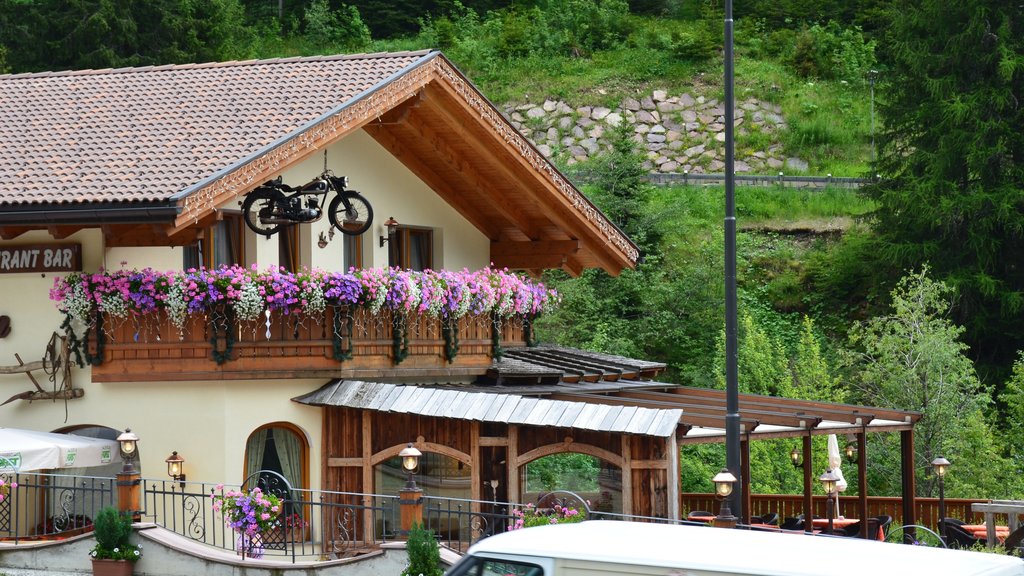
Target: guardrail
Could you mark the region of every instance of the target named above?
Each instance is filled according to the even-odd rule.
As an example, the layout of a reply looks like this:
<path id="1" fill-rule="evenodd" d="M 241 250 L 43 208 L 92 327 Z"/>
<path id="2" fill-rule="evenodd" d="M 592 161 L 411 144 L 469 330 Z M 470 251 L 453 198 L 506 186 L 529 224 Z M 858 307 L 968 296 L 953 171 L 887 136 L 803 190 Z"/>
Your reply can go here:
<path id="1" fill-rule="evenodd" d="M 789 175 L 780 172 L 776 175 L 735 174 L 735 182 L 737 186 L 753 186 L 768 187 L 772 186 L 822 189 L 831 187 L 835 188 L 854 189 L 877 181 L 877 179 L 852 177 Z M 690 173 L 665 173 L 655 172 L 647 174 L 646 179 L 653 184 L 662 186 L 671 185 L 679 185 L 684 186 L 725 184 L 725 174 Z M 595 171 L 575 171 L 567 173 L 567 177 L 574 182 L 586 183 L 591 182 L 596 178 Z"/>

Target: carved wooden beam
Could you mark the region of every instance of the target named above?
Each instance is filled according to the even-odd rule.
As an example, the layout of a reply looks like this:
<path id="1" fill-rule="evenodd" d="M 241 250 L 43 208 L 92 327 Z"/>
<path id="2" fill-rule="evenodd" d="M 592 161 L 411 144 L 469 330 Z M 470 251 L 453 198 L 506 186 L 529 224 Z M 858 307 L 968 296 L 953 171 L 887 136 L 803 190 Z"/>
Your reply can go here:
<path id="1" fill-rule="evenodd" d="M 7 240 L 12 240 L 25 233 L 33 229 L 32 227 L 24 226 L 0 226 L 0 239 Z"/>

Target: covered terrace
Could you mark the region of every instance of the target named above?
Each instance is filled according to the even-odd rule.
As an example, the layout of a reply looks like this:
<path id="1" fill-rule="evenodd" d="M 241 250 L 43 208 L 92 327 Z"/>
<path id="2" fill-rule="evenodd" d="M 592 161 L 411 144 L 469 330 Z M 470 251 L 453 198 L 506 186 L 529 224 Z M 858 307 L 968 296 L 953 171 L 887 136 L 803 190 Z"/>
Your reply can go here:
<path id="1" fill-rule="evenodd" d="M 294 401 L 325 408 L 325 457 L 324 486 L 330 490 L 374 492 L 374 467 L 394 456 L 411 439 L 422 452 L 440 452 L 468 467 L 472 500 L 490 497 L 516 502 L 525 494 L 520 467 L 545 455 L 570 452 L 590 454 L 621 470 L 622 513 L 679 519 L 680 515 L 679 445 L 725 441 L 725 392 L 653 381 L 665 365 L 572 349 L 546 346 L 510 349 L 473 382 L 434 382 L 334 381 Z M 750 440 L 800 437 L 803 447 L 803 499 L 807 528 L 811 530 L 813 485 L 826 465 L 810 458 L 813 435 L 855 434 L 859 445 L 858 486 L 867 487 L 867 433 L 899 432 L 902 446 L 902 503 L 904 523 L 915 523 L 913 428 L 921 416 L 916 412 L 744 394 L 740 398 L 742 470 L 740 488 L 744 504 L 741 522 L 750 523 Z M 859 517 L 867 517 L 867 491 L 862 488 L 859 495 Z M 501 494 L 486 487 L 500 478 Z"/>

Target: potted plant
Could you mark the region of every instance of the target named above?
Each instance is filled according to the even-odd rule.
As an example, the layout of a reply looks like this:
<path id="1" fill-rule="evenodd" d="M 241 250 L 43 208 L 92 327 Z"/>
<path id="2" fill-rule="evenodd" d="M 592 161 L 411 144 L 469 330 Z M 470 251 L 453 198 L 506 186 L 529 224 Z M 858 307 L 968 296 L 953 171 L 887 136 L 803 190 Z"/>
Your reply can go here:
<path id="1" fill-rule="evenodd" d="M 263 556 L 264 550 L 262 534 L 276 527 L 281 510 L 281 501 L 276 495 L 265 493 L 258 487 L 253 488 L 248 493 L 235 490 L 224 491 L 223 483 L 215 487 L 215 493 L 211 494 L 213 511 L 222 513 L 224 522 L 238 534 L 236 541 L 236 550 L 243 558 L 248 557 L 257 559 Z"/>
<path id="2" fill-rule="evenodd" d="M 134 563 L 142 557 L 141 547 L 130 543 L 129 538 L 132 532 L 132 516 L 126 512 L 122 512 L 111 506 L 101 508 L 94 520 L 94 536 L 96 540 L 96 544 L 90 552 L 93 568 L 93 574 L 97 576 L 128 576 L 132 574 Z"/>

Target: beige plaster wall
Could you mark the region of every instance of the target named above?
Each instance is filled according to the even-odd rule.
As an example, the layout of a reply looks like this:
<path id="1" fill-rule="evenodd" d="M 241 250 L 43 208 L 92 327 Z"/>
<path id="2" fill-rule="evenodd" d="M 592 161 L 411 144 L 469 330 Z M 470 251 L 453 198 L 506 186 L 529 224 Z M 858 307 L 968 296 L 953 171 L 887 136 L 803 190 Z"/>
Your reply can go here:
<path id="1" fill-rule="evenodd" d="M 91 369 L 73 369 L 73 385 L 86 391 L 84 398 L 63 402 L 28 402 L 17 400 L 0 407 L 0 426 L 49 431 L 79 425 L 97 425 L 120 429 L 129 427 L 140 436 L 141 469 L 146 478 L 166 478 L 165 459 L 174 449 L 186 459 L 185 469 L 190 481 L 241 482 L 246 439 L 255 428 L 271 422 L 288 421 L 303 429 L 311 446 L 309 475 L 312 489 L 320 486 L 321 410 L 294 403 L 290 399 L 324 385 L 324 380 L 108 383 L 91 381 Z M 375 211 L 374 224 L 364 237 L 364 265 L 387 266 L 387 247 L 379 247 L 377 237 L 386 233 L 382 223 L 390 216 L 407 225 L 434 227 L 436 268 L 477 270 L 489 264 L 489 241 L 365 133 L 359 132 L 328 148 L 327 165 L 338 175 L 348 175 L 352 186 L 368 197 Z M 17 365 L 16 352 L 25 363 L 41 359 L 47 342 L 64 318 L 49 299 L 54 273 L 0 274 L 0 314 L 11 317 L 12 334 L 0 341 L 0 367 Z M 166 247 L 134 248 L 105 248 L 99 229 L 79 232 L 64 241 L 83 244 L 83 270 L 118 269 L 124 261 L 128 268 L 181 269 L 182 249 Z M 329 226 L 327 219 L 301 229 L 303 263 L 331 270 L 343 270 L 341 233 L 322 250 L 316 245 L 320 231 L 326 232 Z M 262 268 L 277 263 L 277 237 L 267 239 L 247 232 L 247 254 Z M 285 182 L 296 186 L 321 173 L 324 157 L 318 153 L 283 175 Z M 34 388 L 25 374 L 0 375 L 0 401 Z M 35 231 L 11 240 L 0 240 L 2 246 L 56 242 L 45 231 Z M 51 387 L 44 374 L 37 371 L 34 375 L 44 387 Z M 239 197 L 224 204 L 225 209 L 237 210 Z"/>

